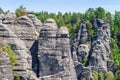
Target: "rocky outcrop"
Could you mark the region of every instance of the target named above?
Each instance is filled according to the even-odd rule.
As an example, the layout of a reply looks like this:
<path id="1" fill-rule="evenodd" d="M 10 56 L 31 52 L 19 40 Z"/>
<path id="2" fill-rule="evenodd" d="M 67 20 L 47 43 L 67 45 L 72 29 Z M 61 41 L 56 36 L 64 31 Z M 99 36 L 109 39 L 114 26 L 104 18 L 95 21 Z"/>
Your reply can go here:
<path id="1" fill-rule="evenodd" d="M 16 54 L 17 59 L 17 63 L 15 65 L 13 69 L 13 74 L 21 76 L 22 79 L 29 79 L 31 78 L 29 77 L 34 75 L 35 77 L 35 75 L 32 71 L 31 63 L 32 65 L 31 60 L 32 60 L 29 52 L 26 48 L 25 45 L 25 43 L 19 39 L 15 38 L 17 39 L 11 38 L 7 39 L 5 39 L 2 43 L 10 44 L 12 48 Z"/>
<path id="2" fill-rule="evenodd" d="M 75 64 L 76 60 L 74 61 L 76 69 L 77 77 L 78 75 L 78 80 L 80 80 L 84 77 L 89 80 L 89 79 L 93 77 L 91 76 L 92 72 L 98 71 L 99 72 L 103 72 L 104 76 L 105 75 L 107 71 L 114 71 L 114 62 L 110 60 L 109 56 L 110 54 L 111 49 L 110 48 L 110 26 L 108 21 L 107 20 L 98 19 L 94 20 L 93 20 L 92 24 L 93 28 L 96 24 L 97 27 L 96 36 L 95 36 L 92 38 L 88 35 L 87 30 L 86 23 L 88 22 L 82 21 L 80 27 L 80 28 L 78 32 L 77 37 L 75 40 L 75 43 L 74 43 L 76 47 L 76 51 L 78 62 L 76 63 Z M 84 58 L 88 58 L 87 59 L 86 63 L 84 62 Z M 88 74 L 85 74 L 83 77 L 84 72 L 85 73 L 86 73 L 90 72 L 88 76 Z M 85 64 L 86 67 L 83 66 L 82 64 Z M 84 71 L 83 72 L 84 68 L 86 69 L 85 71 L 85 72 Z M 87 40 L 83 42 L 84 39 L 85 39 Z M 93 42 L 90 42 L 91 41 Z M 89 68 L 87 69 L 86 68 Z"/>
<path id="3" fill-rule="evenodd" d="M 81 63 L 83 63 L 84 58 L 87 57 L 88 57 L 90 49 L 89 44 L 80 44 L 78 47 L 77 55 L 78 57 L 78 61 Z"/>
<path id="4" fill-rule="evenodd" d="M 11 63 L 9 58 L 8 53 L 2 51 L 2 49 L 0 49 L 0 80 L 13 80 L 12 69 Z"/>
<path id="5" fill-rule="evenodd" d="M 25 16 L 18 17 L 16 20 L 16 23 L 14 25 L 10 25 L 10 28 L 18 37 L 19 38 L 25 42 L 27 48 L 30 49 L 34 42 L 38 37 L 39 35 L 39 31 L 37 30 L 41 29 L 42 25 L 41 21 L 37 19 L 35 15 L 33 14 L 29 14 L 31 13 L 28 14 Z"/>
<path id="6" fill-rule="evenodd" d="M 87 31 L 86 22 L 84 21 L 82 21 L 80 25 L 80 27 L 76 38 L 75 41 L 77 44 L 81 44 L 88 40 L 88 35 Z"/>
<path id="7" fill-rule="evenodd" d="M 96 26 L 96 30 L 95 34 L 91 37 L 88 30 L 87 21 L 82 21 L 74 44 L 70 43 L 69 37 L 69 33 L 66 27 L 64 27 L 58 28 L 57 24 L 56 23 L 53 19 L 47 19 L 43 25 L 42 25 L 41 21 L 37 19 L 33 12 L 29 12 L 24 16 L 18 17 L 13 13 L 8 12 L 10 13 L 4 14 L 0 13 L 0 44 L 9 44 L 13 50 L 16 55 L 17 61 L 12 70 L 10 63 L 9 57 L 6 53 L 1 50 L 0 51 L 0 80 L 13 80 L 12 74 L 19 75 L 21 80 L 82 80 L 82 78 L 86 78 L 88 80 L 93 80 L 92 73 L 96 72 L 103 72 L 103 73 L 105 77 L 106 72 L 109 71 L 115 71 L 114 67 L 115 67 L 114 63 L 109 57 L 111 51 L 110 46 L 110 26 L 107 20 L 97 19 L 93 19 L 95 20 L 91 21 L 92 29 L 94 29 L 95 24 Z"/>
<path id="8" fill-rule="evenodd" d="M 13 70 L 14 71 L 10 74 L 12 75 L 12 74 L 20 76 L 21 79 L 25 80 L 29 79 L 30 80 L 38 80 L 38 79 L 35 74 L 32 70 L 32 60 L 29 49 L 27 48 L 25 43 L 24 40 L 23 41 L 21 37 L 18 37 L 20 36 L 16 33 L 14 32 L 17 32 L 12 29 L 14 28 L 10 28 L 13 27 L 17 27 L 19 25 L 14 26 L 16 25 L 8 24 L 2 24 L 1 22 L 0 27 L 0 34 L 1 32 L 0 37 L 0 41 L 1 41 L 0 43 L 4 44 L 8 44 L 11 45 L 12 48 L 16 55 L 17 59 L 17 63 L 14 65 Z M 18 28 L 18 30 L 20 29 L 22 28 Z M 9 27 L 7 26 L 11 26 Z"/>
<path id="9" fill-rule="evenodd" d="M 107 69 L 107 61 L 109 60 L 110 48 L 110 28 L 109 23 L 106 22 L 106 21 L 99 19 L 97 21 L 98 30 L 97 28 L 97 36 L 95 37 L 98 37 L 94 40 L 92 50 L 91 57 L 89 63 L 89 65 L 94 67 L 98 70 L 96 71 L 105 71 L 106 73 Z"/>
<path id="10" fill-rule="evenodd" d="M 39 64 L 40 62 L 39 71 L 39 75 L 41 79 L 47 80 L 76 80 L 76 74 L 74 68 L 73 61 L 72 61 L 70 48 L 69 37 L 68 30 L 64 27 L 60 27 L 62 28 L 58 29 L 56 24 L 54 20 L 52 19 L 47 19 L 44 25 L 44 27 L 45 28 L 41 29 L 39 39 L 38 52 Z M 47 78 L 48 76 L 48 79 Z"/>
<path id="11" fill-rule="evenodd" d="M 33 12 L 28 12 L 27 16 L 32 20 L 33 24 L 35 27 L 37 31 L 38 32 L 39 32 L 42 26 L 42 22 L 39 20 L 37 18 L 34 14 Z"/>
<path id="12" fill-rule="evenodd" d="M 9 11 L 6 15 L 5 13 L 5 17 L 3 21 L 3 24 L 14 24 L 15 23 L 16 15 L 15 13 L 11 13 Z"/>

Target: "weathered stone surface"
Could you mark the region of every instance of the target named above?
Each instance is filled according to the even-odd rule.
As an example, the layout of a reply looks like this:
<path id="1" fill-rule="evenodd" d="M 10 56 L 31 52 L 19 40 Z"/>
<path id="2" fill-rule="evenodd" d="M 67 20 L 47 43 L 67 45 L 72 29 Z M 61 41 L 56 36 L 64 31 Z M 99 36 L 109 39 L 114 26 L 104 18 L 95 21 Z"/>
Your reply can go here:
<path id="1" fill-rule="evenodd" d="M 88 35 L 87 31 L 86 22 L 84 21 L 82 21 L 80 25 L 79 31 L 78 32 L 77 37 L 75 41 L 78 45 L 79 44 L 83 43 L 83 40 L 88 40 Z"/>
<path id="2" fill-rule="evenodd" d="M 101 41 L 97 41 L 94 43 L 94 47 L 92 49 L 92 53 L 91 58 L 89 62 L 89 65 L 94 66 L 99 68 L 103 68 L 106 72 L 107 70 L 107 61 L 108 59 L 106 50 L 104 45 Z"/>
<path id="3" fill-rule="evenodd" d="M 0 13 L 0 23 L 2 23 L 5 18 L 5 15 L 2 13 Z"/>
<path id="4" fill-rule="evenodd" d="M 29 12 L 27 15 L 32 21 L 34 26 L 35 26 L 35 27 L 37 31 L 38 33 L 42 27 L 42 22 L 39 20 L 37 18 L 34 14 L 34 13 Z"/>
<path id="5" fill-rule="evenodd" d="M 45 76 L 49 76 L 51 76 L 47 79 L 48 78 L 46 77 L 46 79 L 42 78 L 45 80 L 76 80 L 76 74 L 74 69 L 74 65 L 71 57 L 70 45 L 69 41 L 69 37 L 68 30 L 64 27 L 60 27 L 62 28 L 58 29 L 56 24 L 54 20 L 52 19 L 47 19 L 44 25 L 46 27 L 42 29 L 41 29 L 40 33 L 38 49 L 38 56 L 40 65 L 39 70 L 40 70 L 39 73 L 40 78 L 45 77 Z"/>
<path id="6" fill-rule="evenodd" d="M 82 63 L 84 58 L 87 57 L 88 57 L 90 49 L 89 44 L 80 44 L 78 47 L 78 53 L 77 51 L 78 61 Z"/>
<path id="7" fill-rule="evenodd" d="M 12 68 L 11 63 L 9 58 L 8 53 L 4 52 L 0 49 L 0 80 L 13 80 L 12 73 Z"/>
<path id="8" fill-rule="evenodd" d="M 18 37 L 14 34 L 15 33 L 11 31 L 8 26 L 1 23 L 0 24 L 0 37 L 7 37 L 5 38 L 10 37 Z"/>
<path id="9" fill-rule="evenodd" d="M 32 21 L 26 16 L 22 16 L 17 19 L 17 23 L 20 25 L 22 25 L 22 27 L 27 27 L 25 26 L 29 27 L 33 27 Z"/>
<path id="10" fill-rule="evenodd" d="M 29 78 L 31 77 L 29 76 L 34 76 L 35 78 L 35 75 L 32 71 L 32 59 L 30 55 L 30 53 L 26 47 L 24 42 L 18 38 L 9 38 L 3 41 L 3 42 L 11 45 L 12 48 L 16 54 L 17 58 L 17 62 L 14 67 L 13 69 L 13 73 L 19 75 L 26 80 L 27 79 L 31 80 Z"/>
<path id="11" fill-rule="evenodd" d="M 20 76 L 25 80 L 28 79 L 31 80 L 37 77 L 36 76 L 33 72 L 32 69 L 31 65 L 32 67 L 32 59 L 29 51 L 26 47 L 25 43 L 19 38 L 17 36 L 7 25 L 1 24 L 0 27 L 0 33 L 2 33 L 0 37 L 1 41 L 0 43 L 5 44 L 10 44 L 13 50 L 16 54 L 17 59 L 17 63 L 15 65 L 13 69 L 13 73 Z M 34 76 L 35 77 L 30 79 L 30 76 Z M 6 32 L 3 32 L 4 31 Z"/>
<path id="12" fill-rule="evenodd" d="M 56 23 L 53 19 L 49 18 L 50 19 L 47 19 L 43 25 L 44 26 L 57 29 L 58 28 Z"/>
<path id="13" fill-rule="evenodd" d="M 85 79 L 88 75 L 88 74 L 83 75 L 85 74 L 83 73 L 89 73 L 89 79 L 90 78 L 92 78 L 92 76 L 90 76 L 91 73 L 96 71 L 101 72 L 105 75 L 107 71 L 113 71 L 113 72 L 115 71 L 114 66 L 114 62 L 110 60 L 109 56 L 111 51 L 110 46 L 110 26 L 107 20 L 97 19 L 96 19 L 92 21 L 92 26 L 96 25 L 97 27 L 96 35 L 93 39 L 87 34 L 86 23 L 85 21 L 82 21 L 80 27 L 79 31 L 77 35 L 77 38 L 75 40 L 74 46 L 76 46 L 76 50 L 73 51 L 76 51 L 77 56 L 78 60 L 78 63 L 75 58 L 74 60 L 73 58 L 74 62 L 74 63 L 76 67 L 76 69 L 78 80 L 80 79 L 81 80 L 81 77 L 85 77 Z M 85 64 L 86 68 L 90 68 L 84 71 L 82 71 L 85 67 L 81 65 L 83 62 L 85 56 L 86 56 L 88 60 L 86 66 Z M 82 42 L 83 39 L 86 39 L 87 42 L 85 43 Z M 89 80 L 88 77 L 87 79 Z M 80 65 L 79 63 L 80 61 Z M 91 41 L 93 42 L 90 42 Z"/>
<path id="14" fill-rule="evenodd" d="M 17 14 L 13 13 L 7 12 L 9 13 L 5 14 L 5 19 L 3 20 L 3 24 L 11 24 L 15 23 L 16 15 Z"/>
<path id="15" fill-rule="evenodd" d="M 77 53 L 76 50 L 75 46 L 73 45 L 72 44 L 71 49 L 72 58 L 74 62 L 75 67 L 78 63 L 78 57 L 76 53 Z"/>
<path id="16" fill-rule="evenodd" d="M 35 35 L 36 30 L 31 20 L 26 16 L 21 16 L 23 17 L 18 18 L 17 22 L 18 20 L 19 24 L 20 25 L 11 25 L 10 28 L 18 37 L 19 38 L 24 41 L 26 46 L 27 46 L 27 47 L 29 50 L 32 45 L 34 41 L 37 37 L 36 33 Z M 19 22 L 19 21 L 20 21 L 21 22 Z"/>
<path id="17" fill-rule="evenodd" d="M 101 71 L 99 69 L 104 69 L 102 70 L 107 71 L 107 62 L 109 58 L 110 48 L 110 26 L 109 25 L 106 21 L 99 19 L 97 21 L 98 30 L 97 28 L 97 37 L 95 41 L 93 43 L 92 51 L 91 58 L 89 62 L 89 65 L 93 66 L 98 67 L 98 70 Z"/>
<path id="18" fill-rule="evenodd" d="M 95 23 L 97 27 L 96 36 L 93 38 L 90 37 L 87 32 L 87 28 L 86 21 L 82 21 L 74 44 L 70 44 L 69 38 L 69 34 L 67 28 L 63 27 L 62 26 L 59 30 L 56 22 L 52 19 L 47 19 L 43 25 L 42 25 L 41 21 L 37 19 L 33 12 L 28 12 L 27 15 L 16 18 L 16 16 L 14 13 L 0 14 L 0 43 L 5 44 L 10 44 L 16 55 L 18 64 L 16 63 L 13 69 L 13 73 L 17 75 L 20 75 L 22 80 L 76 80 L 76 75 L 78 80 L 82 80 L 80 79 L 85 78 L 88 80 L 92 79 L 92 72 L 98 71 L 99 72 L 103 72 L 104 75 L 108 71 L 115 71 L 114 67 L 114 63 L 109 57 L 111 51 L 110 46 L 110 26 L 107 20 L 97 19 L 96 19 L 92 21 L 92 25 L 93 27 Z M 12 80 L 11 74 L 12 76 L 11 67 L 9 61 L 8 56 L 1 54 L 3 55 L 0 55 L 0 79 L 5 80 L 10 76 L 10 80 Z M 85 56 L 88 60 L 87 62 L 87 59 L 85 64 L 84 60 Z M 4 53 L 5 52 L 0 52 L 0 54 Z M 1 56 L 5 56 L 4 59 Z M 4 76 L 5 79 L 1 78 Z M 72 48 L 69 46 L 72 45 Z M 84 63 L 85 65 L 82 64 Z M 1 66 L 2 63 L 2 68 Z M 76 68 L 76 73 L 75 71 Z M 9 72 L 10 74 L 7 73 Z"/>
<path id="19" fill-rule="evenodd" d="M 114 61 L 110 60 L 108 60 L 107 63 L 107 70 L 110 71 L 115 72 L 115 65 Z"/>
<path id="20" fill-rule="evenodd" d="M 85 67 L 81 64 L 83 63 L 78 63 L 75 67 L 77 76 L 77 80 L 81 80 L 82 78 L 86 78 L 87 80 L 91 80 L 91 74 L 92 76 L 90 67 Z"/>

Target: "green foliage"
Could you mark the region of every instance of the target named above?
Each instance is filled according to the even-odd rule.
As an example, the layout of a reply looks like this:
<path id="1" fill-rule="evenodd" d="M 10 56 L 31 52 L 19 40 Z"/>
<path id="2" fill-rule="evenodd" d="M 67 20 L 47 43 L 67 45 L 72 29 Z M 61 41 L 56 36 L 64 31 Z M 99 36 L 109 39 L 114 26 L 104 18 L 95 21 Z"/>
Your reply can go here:
<path id="1" fill-rule="evenodd" d="M 120 65 L 120 58 L 119 49 L 117 44 L 117 40 L 113 38 L 111 40 L 111 48 L 112 50 L 111 51 L 110 58 L 115 61 L 116 66 L 119 67 Z"/>
<path id="2" fill-rule="evenodd" d="M 88 80 L 86 78 L 82 78 L 82 80 Z"/>
<path id="3" fill-rule="evenodd" d="M 85 19 L 90 20 L 95 18 L 96 17 L 95 14 L 95 9 L 91 8 L 89 8 L 86 12 L 84 16 Z"/>
<path id="4" fill-rule="evenodd" d="M 94 79 L 94 80 L 98 80 L 98 72 L 94 72 L 93 74 L 92 72 L 92 75 Z"/>
<path id="5" fill-rule="evenodd" d="M 63 14 L 60 12 L 58 12 L 58 14 L 51 13 L 45 12 L 39 12 L 35 13 L 35 14 L 39 20 L 40 19 L 42 22 L 46 22 L 44 21 L 48 18 L 53 18 L 56 22 L 58 26 L 58 27 L 65 26 L 68 28 L 70 34 L 70 38 L 72 42 L 75 38 L 76 36 L 76 34 L 78 31 L 81 19 L 82 19 L 82 14 L 80 13 L 69 13 L 71 12 Z"/>
<path id="6" fill-rule="evenodd" d="M 99 80 L 104 80 L 104 76 L 102 72 L 99 72 L 98 77 L 99 75 Z"/>
<path id="7" fill-rule="evenodd" d="M 27 14 L 27 11 L 25 7 L 24 8 L 22 4 L 18 9 L 17 8 L 15 12 L 17 16 L 18 17 L 23 16 Z"/>
<path id="8" fill-rule="evenodd" d="M 14 73 L 13 78 L 14 76 L 14 80 L 21 80 L 19 75 L 15 75 Z"/>
<path id="9" fill-rule="evenodd" d="M 95 80 L 105 80 L 104 76 L 102 72 L 94 72 L 92 75 L 94 79 Z"/>
<path id="10" fill-rule="evenodd" d="M 87 44 L 87 39 L 85 38 L 84 37 L 81 41 L 82 44 Z"/>
<path id="11" fill-rule="evenodd" d="M 95 14 L 96 16 L 96 18 L 105 19 L 106 18 L 106 14 L 104 8 L 100 7 L 99 6 L 96 10 Z"/>
<path id="12" fill-rule="evenodd" d="M 83 60 L 83 65 L 86 66 L 88 59 L 86 55 Z"/>
<path id="13" fill-rule="evenodd" d="M 114 80 L 114 74 L 110 71 L 108 71 L 106 75 L 106 79 L 104 80 Z"/>
<path id="14" fill-rule="evenodd" d="M 92 38 L 96 35 L 96 28 L 95 27 L 97 26 L 92 26 L 92 23 L 90 21 L 86 21 L 88 22 L 86 23 L 88 35 Z"/>
<path id="15" fill-rule="evenodd" d="M 118 69 L 115 74 L 115 80 L 120 80 L 120 69 Z"/>
<path id="16" fill-rule="evenodd" d="M 12 67 L 13 67 L 17 60 L 16 56 L 10 45 L 6 44 L 5 48 L 3 48 L 3 51 L 7 52 L 9 56 L 11 63 Z"/>

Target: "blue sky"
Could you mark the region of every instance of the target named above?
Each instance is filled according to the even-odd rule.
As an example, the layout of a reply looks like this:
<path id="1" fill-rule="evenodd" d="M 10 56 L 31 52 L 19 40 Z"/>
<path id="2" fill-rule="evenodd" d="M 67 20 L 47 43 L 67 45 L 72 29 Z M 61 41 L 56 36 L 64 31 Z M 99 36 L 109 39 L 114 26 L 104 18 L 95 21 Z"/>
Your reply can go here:
<path id="1" fill-rule="evenodd" d="M 59 11 L 64 13 L 67 12 L 79 12 L 83 13 L 89 8 L 94 8 L 101 7 L 105 8 L 106 11 L 111 11 L 109 12 L 114 13 L 116 11 L 120 11 L 120 0 L 0 0 L 0 7 L 2 7 L 2 9 L 6 11 L 9 10 L 13 12 L 17 8 L 21 5 L 22 5 L 28 9 L 26 10 L 35 11 L 45 11 L 57 13 Z"/>

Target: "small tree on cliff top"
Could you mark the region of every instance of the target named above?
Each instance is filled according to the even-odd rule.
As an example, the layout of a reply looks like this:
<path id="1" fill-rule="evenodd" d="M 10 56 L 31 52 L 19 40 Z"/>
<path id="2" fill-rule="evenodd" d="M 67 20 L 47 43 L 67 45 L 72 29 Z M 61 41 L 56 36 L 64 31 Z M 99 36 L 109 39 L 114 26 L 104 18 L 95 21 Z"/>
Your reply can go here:
<path id="1" fill-rule="evenodd" d="M 17 8 L 15 12 L 17 16 L 18 17 L 23 16 L 27 14 L 27 11 L 25 7 L 24 8 L 22 4 L 18 9 Z"/>

